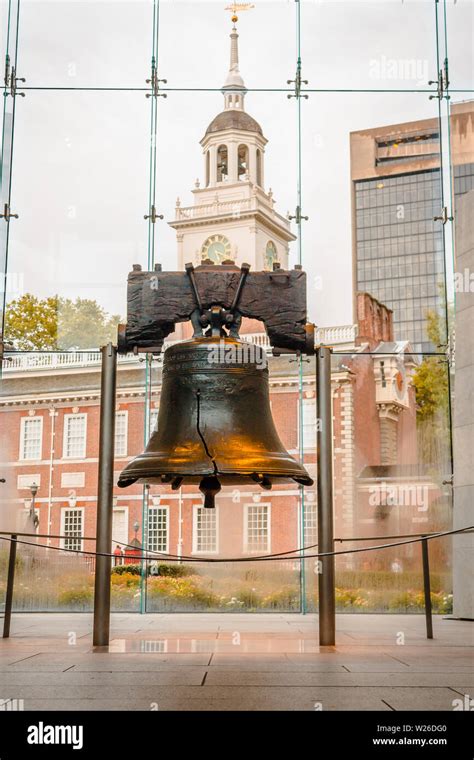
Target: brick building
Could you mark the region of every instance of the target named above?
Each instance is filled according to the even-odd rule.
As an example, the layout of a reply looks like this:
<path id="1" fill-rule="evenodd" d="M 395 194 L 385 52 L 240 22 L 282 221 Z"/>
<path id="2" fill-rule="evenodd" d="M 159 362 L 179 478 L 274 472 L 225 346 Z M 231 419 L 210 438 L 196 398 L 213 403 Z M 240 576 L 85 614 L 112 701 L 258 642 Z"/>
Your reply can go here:
<path id="1" fill-rule="evenodd" d="M 429 521 L 416 499 L 396 505 L 397 494 L 411 495 L 416 487 L 427 487 L 430 501 L 438 496 L 438 487 L 418 468 L 414 390 L 409 380 L 415 364 L 407 343 L 393 341 L 390 311 L 366 293 L 358 294 L 358 324 L 317 330 L 317 341 L 335 346 L 332 367 L 334 450 L 335 528 L 336 536 L 376 535 L 388 526 L 414 532 L 417 523 Z M 5 363 L 0 393 L 0 447 L 2 462 L 4 516 L 10 510 L 9 526 L 14 528 L 31 507 L 30 484 L 39 486 L 34 502 L 39 518 L 38 532 L 65 535 L 67 539 L 50 539 L 51 545 L 93 550 L 93 543 L 79 537 L 95 535 L 99 425 L 100 355 L 96 352 L 72 353 L 20 355 Z M 131 543 L 139 523 L 138 536 L 150 550 L 185 556 L 208 555 L 235 556 L 280 552 L 316 542 L 316 488 L 306 489 L 303 506 L 298 488 L 287 484 L 267 493 L 259 488 L 224 489 L 217 498 L 215 511 L 203 509 L 200 491 L 191 486 L 173 492 L 166 486 L 136 487 L 114 490 L 113 545 Z M 293 359 L 269 356 L 271 407 L 279 435 L 289 452 L 298 457 L 303 449 L 305 464 L 314 477 L 316 456 L 316 419 L 314 361 L 302 361 L 302 371 Z M 145 396 L 149 396 L 150 419 L 148 430 L 154 427 L 160 401 L 161 361 L 153 362 L 146 388 L 144 363 L 134 355 L 119 359 L 116 416 L 115 464 L 116 476 L 129 460 L 143 450 L 145 443 Z M 382 503 L 391 487 L 397 489 L 385 511 Z M 264 333 L 246 336 L 264 342 Z"/>

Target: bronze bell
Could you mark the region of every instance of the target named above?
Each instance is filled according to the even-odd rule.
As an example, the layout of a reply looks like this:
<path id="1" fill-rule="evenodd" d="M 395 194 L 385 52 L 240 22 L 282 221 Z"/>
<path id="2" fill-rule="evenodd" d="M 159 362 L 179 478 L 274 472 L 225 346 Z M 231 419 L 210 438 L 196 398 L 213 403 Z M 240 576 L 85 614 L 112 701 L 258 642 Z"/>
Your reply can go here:
<path id="1" fill-rule="evenodd" d="M 205 497 L 204 507 L 213 507 L 215 495 L 223 485 L 248 485 L 255 483 L 268 490 L 275 483 L 294 482 L 306 486 L 312 485 L 313 481 L 303 466 L 286 451 L 278 436 L 271 414 L 269 399 L 269 378 L 265 349 L 222 333 L 219 335 L 202 336 L 171 346 L 165 351 L 162 378 L 162 388 L 157 430 L 153 433 L 144 452 L 132 460 L 120 474 L 118 486 L 125 487 L 135 482 L 162 484 L 170 483 L 173 490 L 188 484 L 198 484 Z"/>

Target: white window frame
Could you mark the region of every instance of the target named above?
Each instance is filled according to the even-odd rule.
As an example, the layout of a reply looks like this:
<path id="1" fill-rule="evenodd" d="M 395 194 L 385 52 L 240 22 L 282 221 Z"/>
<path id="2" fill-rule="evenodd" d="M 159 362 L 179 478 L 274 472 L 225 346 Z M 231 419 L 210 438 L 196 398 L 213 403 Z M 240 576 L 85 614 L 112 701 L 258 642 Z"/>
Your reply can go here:
<path id="1" fill-rule="evenodd" d="M 128 410 L 121 410 L 116 413 L 115 427 L 114 444 L 114 454 L 115 458 L 126 458 L 128 454 Z M 124 449 L 123 453 L 117 451 L 117 420 L 119 417 L 125 420 L 124 427 L 124 434 L 125 442 Z"/>
<path id="2" fill-rule="evenodd" d="M 63 459 L 73 460 L 86 458 L 87 442 L 87 413 L 81 412 L 76 414 L 70 413 L 64 415 L 63 432 Z M 68 440 L 67 435 L 68 427 L 68 423 L 71 418 L 77 418 L 82 416 L 84 419 L 84 428 L 83 447 L 81 455 L 69 456 L 67 453 L 67 448 Z"/>
<path id="3" fill-rule="evenodd" d="M 65 546 L 65 533 L 66 513 L 72 511 L 77 511 L 81 513 L 81 533 L 83 536 L 84 530 L 84 526 L 85 522 L 84 517 L 85 507 L 76 507 L 66 506 L 61 508 L 61 527 L 60 532 L 62 537 L 60 540 L 60 545 L 61 549 L 70 548 Z M 83 550 L 83 540 L 81 537 L 79 550 Z M 69 538 L 73 539 L 75 536 L 70 536 Z"/>
<path id="4" fill-rule="evenodd" d="M 153 408 L 150 410 L 149 421 L 149 437 L 150 435 L 150 438 L 154 431 L 156 426 L 157 426 L 158 420 L 159 409 L 157 408 Z M 155 423 L 153 426 L 152 421 L 154 415 L 156 415 Z"/>
<path id="5" fill-rule="evenodd" d="M 317 447 L 317 426 L 316 403 L 316 397 L 313 398 L 303 399 L 301 404 L 297 401 L 298 409 L 298 447 L 303 433 L 303 451 L 315 451 Z M 308 405 L 314 405 L 314 441 L 307 443 L 307 438 L 304 434 L 304 406 L 306 401 Z"/>
<path id="6" fill-rule="evenodd" d="M 304 512 L 303 517 L 304 523 L 304 545 L 312 545 L 313 543 L 317 543 L 318 528 L 317 521 L 317 516 L 318 512 L 317 505 L 317 500 L 310 501 L 305 498 L 304 503 Z M 309 511 L 313 512 L 312 516 L 314 524 L 312 528 L 307 525 L 307 520 L 309 516 Z M 311 530 L 315 532 L 315 541 L 313 542 L 312 538 L 308 538 L 307 531 Z M 300 525 L 300 519 L 299 522 Z"/>
<path id="7" fill-rule="evenodd" d="M 166 554 L 169 552 L 169 530 L 170 532 L 169 505 L 156 505 L 149 505 L 148 510 L 148 516 L 147 537 L 148 545 L 147 550 L 149 551 Z M 164 549 L 158 549 L 150 547 L 150 511 L 161 510 L 165 512 L 166 528 L 166 545 Z"/>
<path id="8" fill-rule="evenodd" d="M 215 518 L 215 549 L 213 550 L 198 549 L 198 535 L 197 524 L 198 510 L 205 509 L 202 505 L 194 504 L 193 507 L 192 540 L 192 554 L 219 554 L 219 508 L 217 504 L 214 508 Z"/>
<path id="9" fill-rule="evenodd" d="M 244 542 L 243 550 L 245 554 L 260 554 L 271 553 L 271 530 L 272 526 L 271 519 L 271 502 L 251 502 L 244 504 L 243 518 L 244 524 L 243 528 Z M 258 508 L 260 507 L 267 507 L 267 521 L 268 525 L 267 542 L 267 546 L 265 549 L 257 548 L 253 549 L 249 548 L 249 508 Z"/>
<path id="10" fill-rule="evenodd" d="M 41 461 L 42 456 L 43 434 L 43 416 L 37 415 L 32 416 L 25 416 L 21 417 L 20 440 L 19 457 L 19 461 Z M 40 421 L 39 450 L 39 457 L 24 457 L 25 437 L 25 433 L 28 421 Z"/>
<path id="11" fill-rule="evenodd" d="M 112 527 L 112 550 L 115 549 L 116 544 L 119 543 L 121 546 L 121 542 L 116 540 L 117 537 L 113 533 L 113 518 L 116 513 L 124 513 L 126 518 L 126 525 L 127 527 L 126 532 L 126 536 L 124 544 L 128 544 L 129 540 L 129 510 L 128 506 L 119 505 L 113 507 Z M 127 548 L 125 545 L 124 547 L 127 554 Z"/>

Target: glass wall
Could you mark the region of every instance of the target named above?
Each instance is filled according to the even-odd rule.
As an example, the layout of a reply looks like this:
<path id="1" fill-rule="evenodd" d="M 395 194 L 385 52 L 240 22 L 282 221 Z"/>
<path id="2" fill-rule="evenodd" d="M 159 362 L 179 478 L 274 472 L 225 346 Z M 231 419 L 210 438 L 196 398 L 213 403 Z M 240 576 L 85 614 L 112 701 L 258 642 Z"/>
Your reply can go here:
<path id="1" fill-rule="evenodd" d="M 342 612 L 422 611 L 420 544 L 362 552 L 353 550 L 387 543 L 388 537 L 451 529 L 452 520 L 451 398 L 454 378 L 453 329 L 456 201 L 474 188 L 474 107 L 471 40 L 473 5 L 466 0 L 416 0 L 259 2 L 242 10 L 214 2 L 98 0 L 93 3 L 4 0 L 0 4 L 0 54 L 5 65 L 2 137 L 0 222 L 1 322 L 5 352 L 0 383 L 0 530 L 28 530 L 33 484 L 39 521 L 33 546 L 19 550 L 16 609 L 91 609 L 93 584 L 94 550 L 100 387 L 98 347 L 116 339 L 117 325 L 126 321 L 126 280 L 133 266 L 179 271 L 206 258 L 250 263 L 253 270 L 301 265 L 308 274 L 308 319 L 316 323 L 316 343 L 332 346 L 334 513 L 337 556 L 337 606 Z M 252 486 L 222 489 L 213 514 L 204 509 L 198 488 L 114 488 L 112 602 L 116 611 L 313 611 L 317 609 L 317 489 L 284 484 L 268 492 Z M 315 358 L 272 355 L 260 325 L 249 325 L 244 338 L 268 348 L 271 411 L 284 446 L 316 477 Z M 157 423 L 163 358 L 128 355 L 119 358 L 115 474 L 142 451 Z M 450 538 L 439 538 L 430 545 L 434 610 L 447 613 L 451 603 Z M 4 586 L 8 541 L 1 540 L 0 577 Z M 175 332 L 168 344 L 191 333 Z"/>

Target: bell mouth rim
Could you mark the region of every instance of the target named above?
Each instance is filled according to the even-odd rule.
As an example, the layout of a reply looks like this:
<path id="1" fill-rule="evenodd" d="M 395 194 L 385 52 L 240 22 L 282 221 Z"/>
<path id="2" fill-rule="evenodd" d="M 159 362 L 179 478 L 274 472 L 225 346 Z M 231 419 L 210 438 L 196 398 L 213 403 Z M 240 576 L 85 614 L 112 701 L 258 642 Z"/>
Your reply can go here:
<path id="1" fill-rule="evenodd" d="M 163 482 L 160 474 L 143 472 L 139 473 L 130 473 L 124 477 L 120 476 L 117 482 L 118 487 L 124 488 L 137 483 L 142 484 L 148 483 L 163 486 L 170 486 L 173 479 L 182 478 L 181 486 L 187 486 L 199 484 L 203 477 L 216 476 L 223 486 L 240 485 L 260 485 L 252 477 L 256 471 L 240 472 L 232 471 L 224 472 L 211 470 L 197 473 L 169 472 L 165 474 L 173 477 L 167 482 Z M 297 473 L 276 474 L 268 471 L 258 473 L 272 482 L 272 486 L 274 483 L 287 484 L 296 483 L 305 487 L 311 487 L 315 481 L 308 475 L 303 472 Z"/>

